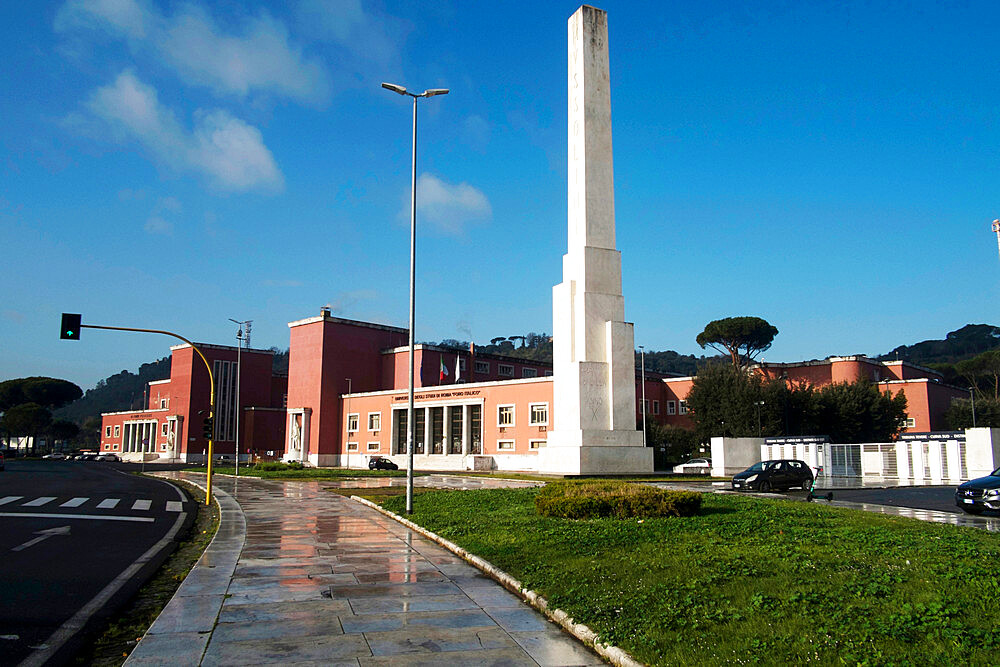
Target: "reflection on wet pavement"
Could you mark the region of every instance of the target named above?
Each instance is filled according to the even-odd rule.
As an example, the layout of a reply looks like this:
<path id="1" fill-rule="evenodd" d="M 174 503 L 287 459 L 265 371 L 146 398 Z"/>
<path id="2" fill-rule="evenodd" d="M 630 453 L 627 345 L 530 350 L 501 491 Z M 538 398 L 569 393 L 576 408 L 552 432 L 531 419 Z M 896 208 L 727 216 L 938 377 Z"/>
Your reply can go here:
<path id="1" fill-rule="evenodd" d="M 210 665 L 305 664 L 437 664 L 444 660 L 457 665 L 603 665 L 599 657 L 491 579 L 450 552 L 383 515 L 323 488 L 350 486 L 347 482 L 219 478 L 215 482 L 221 506 L 230 494 L 245 515 L 245 542 L 228 548 L 233 557 L 227 574 L 221 566 L 203 575 L 199 564 L 187 578 L 194 582 L 205 575 L 216 581 L 224 574 L 227 586 L 203 597 L 200 589 L 182 587 L 172 601 L 183 600 L 176 609 L 204 609 L 203 617 L 218 619 L 209 630 L 184 624 L 182 617 L 170 607 L 134 652 L 127 664 L 177 663 Z M 448 488 L 494 488 L 498 486 L 535 486 L 539 483 L 429 475 L 417 483 Z M 352 485 L 360 487 L 405 484 L 402 478 L 374 478 Z M 164 475 L 198 480 L 192 473 L 172 472 Z"/>
<path id="2" fill-rule="evenodd" d="M 513 480 L 507 479 L 466 477 L 447 475 L 434 474 L 414 476 L 414 486 L 444 489 L 458 489 L 527 488 L 542 486 L 544 482 L 525 480 Z M 406 477 L 384 477 L 362 478 L 339 480 L 324 480 L 324 485 L 335 488 L 375 488 L 406 485 Z"/>

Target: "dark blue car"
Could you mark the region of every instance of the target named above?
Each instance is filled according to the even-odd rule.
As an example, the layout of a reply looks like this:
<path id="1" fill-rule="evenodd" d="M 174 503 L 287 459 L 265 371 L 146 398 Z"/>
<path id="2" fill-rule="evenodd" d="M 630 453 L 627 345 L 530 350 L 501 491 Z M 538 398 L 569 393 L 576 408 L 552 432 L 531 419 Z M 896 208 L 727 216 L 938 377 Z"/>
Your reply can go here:
<path id="1" fill-rule="evenodd" d="M 986 476 L 971 480 L 960 485 L 956 491 L 955 496 L 956 504 L 966 512 L 970 514 L 980 514 L 987 510 L 1000 510 L 1000 467 Z"/>

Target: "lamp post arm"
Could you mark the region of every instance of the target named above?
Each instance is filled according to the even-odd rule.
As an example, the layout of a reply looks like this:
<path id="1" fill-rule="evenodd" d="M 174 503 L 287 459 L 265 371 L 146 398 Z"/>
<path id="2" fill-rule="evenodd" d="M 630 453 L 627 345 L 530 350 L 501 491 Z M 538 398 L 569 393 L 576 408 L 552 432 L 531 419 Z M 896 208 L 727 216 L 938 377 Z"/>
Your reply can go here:
<path id="1" fill-rule="evenodd" d="M 214 418 L 214 399 L 215 395 L 214 384 L 214 377 L 211 367 L 206 358 L 197 346 L 185 337 L 170 331 L 139 328 L 81 324 L 79 328 L 85 328 L 148 333 L 167 335 L 178 339 L 190 345 L 201 359 L 207 370 L 210 382 L 210 404 L 209 417 Z M 208 459 L 206 493 L 206 506 L 211 503 L 213 438 L 208 439 Z"/>

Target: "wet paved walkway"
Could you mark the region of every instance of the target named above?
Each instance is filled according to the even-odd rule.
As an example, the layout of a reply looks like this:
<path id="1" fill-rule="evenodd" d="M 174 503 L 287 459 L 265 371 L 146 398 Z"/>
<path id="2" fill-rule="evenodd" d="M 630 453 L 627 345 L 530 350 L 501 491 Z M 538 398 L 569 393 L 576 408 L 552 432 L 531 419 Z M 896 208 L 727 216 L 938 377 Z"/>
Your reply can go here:
<path id="1" fill-rule="evenodd" d="M 334 485 L 327 481 L 289 482 L 218 477 L 214 481 L 223 517 L 217 537 L 127 661 L 128 665 L 439 665 L 446 660 L 449 665 L 603 665 L 603 660 L 509 592 L 452 553 L 373 510 L 322 488 Z M 204 475 L 174 471 L 161 475 L 204 484 Z"/>

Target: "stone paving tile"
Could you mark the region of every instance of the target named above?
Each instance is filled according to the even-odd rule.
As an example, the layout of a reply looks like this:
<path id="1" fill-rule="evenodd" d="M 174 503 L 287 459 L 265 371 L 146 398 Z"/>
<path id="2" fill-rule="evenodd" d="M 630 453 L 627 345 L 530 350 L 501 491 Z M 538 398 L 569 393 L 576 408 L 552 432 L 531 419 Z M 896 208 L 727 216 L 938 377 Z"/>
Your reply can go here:
<path id="1" fill-rule="evenodd" d="M 443 660 L 447 662 L 448 667 L 537 667 L 538 664 L 519 649 L 495 649 L 475 651 L 455 651 L 444 654 L 407 654 L 366 658 L 359 658 L 359 663 L 362 667 L 388 665 L 395 667 L 441 667 Z"/>
<path id="2" fill-rule="evenodd" d="M 437 582 L 450 580 L 446 576 L 439 571 L 435 570 L 420 571 L 414 572 L 407 572 L 399 570 L 387 571 L 363 573 L 357 573 L 351 576 L 356 577 L 356 582 L 362 584 L 391 583 Z"/>
<path id="3" fill-rule="evenodd" d="M 495 588 L 481 587 L 471 587 L 464 591 L 477 605 L 485 608 L 490 607 L 528 607 L 521 599 L 502 588 L 498 584 Z"/>
<path id="4" fill-rule="evenodd" d="M 346 660 L 373 655 L 362 635 L 320 636 L 228 642 L 211 641 L 201 663 L 202 667 L 221 666 L 276 664 L 285 665 L 295 662 L 313 661 L 328 665 L 342 660 L 344 664 L 352 664 Z"/>
<path id="5" fill-rule="evenodd" d="M 360 633 L 381 632 L 418 627 L 463 628 L 487 628 L 496 626 L 495 620 L 482 610 L 477 608 L 456 611 L 347 615 L 339 617 L 344 633 Z"/>
<path id="6" fill-rule="evenodd" d="M 217 624 L 212 635 L 211 642 L 226 642 L 313 636 L 327 636 L 344 634 L 340 622 L 337 617 L 315 616 L 310 617 L 302 616 L 292 619 L 283 618 L 269 621 L 265 623 L 252 623 L 238 622 Z"/>
<path id="7" fill-rule="evenodd" d="M 461 589 L 453 583 L 445 581 L 446 582 L 421 582 L 401 584 L 375 584 L 330 586 L 330 592 L 333 598 L 345 598 L 356 599 L 364 597 L 399 597 L 406 598 L 424 596 L 438 596 L 462 593 Z"/>
<path id="8" fill-rule="evenodd" d="M 176 596 L 171 599 L 157 618 L 155 624 L 149 628 L 148 633 L 151 634 L 211 632 L 215 623 L 221 607 L 221 596 L 217 595 L 207 596 Z"/>
<path id="9" fill-rule="evenodd" d="M 483 610 L 501 627 L 509 632 L 545 632 L 559 629 L 556 625 L 534 610 L 526 607 L 507 607 L 493 608 L 487 607 Z"/>
<path id="10" fill-rule="evenodd" d="M 450 595 L 448 596 L 432 596 L 414 597 L 403 599 L 396 597 L 370 598 L 359 598 L 350 600 L 350 605 L 355 614 L 367 614 L 396 613 L 410 611 L 437 611 L 471 609 L 481 608 L 466 595 Z"/>
<path id="11" fill-rule="evenodd" d="M 274 577 L 320 575 L 333 573 L 331 565 L 318 564 L 314 565 L 267 565 L 249 566 L 240 564 L 236 567 L 235 577 Z"/>
<path id="12" fill-rule="evenodd" d="M 605 665 L 604 661 L 578 641 L 562 632 L 556 629 L 544 632 L 513 632 L 509 634 L 541 667 L 563 667 L 583 665 L 589 666 Z"/>
<path id="13" fill-rule="evenodd" d="M 436 628 L 412 629 L 385 632 L 369 632 L 363 634 L 374 656 L 395 655 L 407 653 L 445 653 L 453 651 L 472 651 L 484 649 L 512 649 L 518 646 L 508 633 L 497 627 L 477 629 Z"/>
<path id="14" fill-rule="evenodd" d="M 257 592 L 278 588 L 303 588 L 321 586 L 353 584 L 357 584 L 358 580 L 351 573 L 337 574 L 311 575 L 291 577 L 235 577 L 230 584 L 228 592 L 233 595 Z"/>
<path id="15" fill-rule="evenodd" d="M 259 604 L 240 604 L 230 605 L 228 599 L 223 606 L 218 619 L 220 623 L 248 623 L 267 622 L 285 619 L 337 616 L 353 614 L 349 601 L 324 599 L 317 601 L 291 602 L 283 602 Z"/>
<path id="16" fill-rule="evenodd" d="M 197 664 L 197 660 L 202 654 L 210 638 L 210 633 L 174 633 L 172 634 L 156 635 L 148 634 L 142 638 L 140 644 L 142 648 L 141 655 L 137 650 L 128 658 L 128 665 L 145 665 L 169 666 Z"/>

